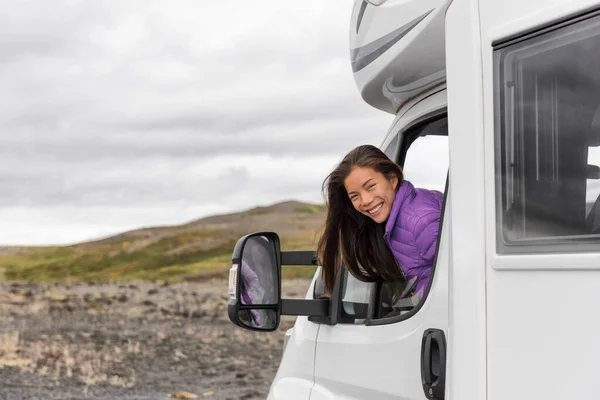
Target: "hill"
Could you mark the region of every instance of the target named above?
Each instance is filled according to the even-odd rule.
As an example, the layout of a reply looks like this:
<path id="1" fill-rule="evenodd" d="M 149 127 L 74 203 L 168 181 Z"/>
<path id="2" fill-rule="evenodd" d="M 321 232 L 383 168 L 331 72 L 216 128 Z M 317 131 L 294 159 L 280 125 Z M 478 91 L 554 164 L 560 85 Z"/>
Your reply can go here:
<path id="1" fill-rule="evenodd" d="M 138 279 L 175 281 L 204 279 L 215 276 L 226 276 L 231 262 L 231 254 L 236 241 L 245 234 L 258 231 L 274 231 L 280 235 L 283 250 L 308 250 L 316 248 L 317 233 L 324 220 L 324 206 L 290 201 L 266 207 L 259 207 L 238 213 L 208 217 L 177 226 L 145 228 L 127 232 L 103 239 L 68 246 L 0 248 L 0 279 L 51 282 L 63 281 L 118 280 Z M 285 276 L 310 276 L 315 271 L 313 267 L 300 268 L 296 267 L 284 270 Z"/>

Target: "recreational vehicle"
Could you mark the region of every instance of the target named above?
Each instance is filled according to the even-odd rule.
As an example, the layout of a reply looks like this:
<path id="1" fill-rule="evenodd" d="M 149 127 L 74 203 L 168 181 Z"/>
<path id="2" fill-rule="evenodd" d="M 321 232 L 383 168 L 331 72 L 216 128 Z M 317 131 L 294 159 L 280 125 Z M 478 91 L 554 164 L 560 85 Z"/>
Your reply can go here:
<path id="1" fill-rule="evenodd" d="M 304 300 L 281 299 L 281 265 L 315 264 L 313 252 L 288 252 L 280 248 L 276 233 L 263 232 L 242 237 L 234 250 L 228 305 L 231 321 L 249 329 L 271 331 L 278 327 L 280 315 L 299 315 L 293 328 L 287 333 L 284 354 L 267 398 L 281 400 L 380 399 L 515 400 L 524 399 L 563 400 L 600 398 L 595 382 L 600 372 L 600 169 L 600 2 L 593 0 L 355 0 L 350 27 L 350 63 L 360 95 L 371 106 L 396 116 L 387 134 L 382 134 L 381 149 L 403 167 L 404 174 L 416 186 L 444 191 L 444 203 L 432 278 L 423 299 L 399 295 L 392 283 L 364 283 L 341 269 L 331 295 L 325 295 L 319 269 Z M 243 296 L 244 274 L 252 272 L 259 281 L 260 296 Z M 261 261 L 251 258 L 262 253 Z"/>

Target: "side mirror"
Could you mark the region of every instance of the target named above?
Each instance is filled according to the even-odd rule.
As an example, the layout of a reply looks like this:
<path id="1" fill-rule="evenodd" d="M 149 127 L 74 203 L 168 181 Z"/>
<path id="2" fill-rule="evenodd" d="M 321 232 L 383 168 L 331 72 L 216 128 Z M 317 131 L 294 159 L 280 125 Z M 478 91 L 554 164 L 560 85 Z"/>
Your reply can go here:
<path id="1" fill-rule="evenodd" d="M 251 330 L 264 331 L 273 331 L 277 329 L 280 323 L 281 283 L 281 257 L 279 237 L 275 232 L 260 232 L 243 236 L 237 243 L 234 249 L 229 277 L 229 291 L 228 312 L 230 320 L 237 325 Z"/>
<path id="2" fill-rule="evenodd" d="M 229 277 L 229 287 L 228 314 L 230 319 L 234 324 L 247 329 L 258 331 L 275 331 L 279 326 L 281 315 L 304 316 L 314 317 L 313 321 L 335 324 L 337 320 L 329 318 L 332 303 L 329 298 L 312 300 L 302 299 L 281 299 L 281 265 L 317 265 L 316 253 L 309 251 L 291 251 L 281 252 L 279 236 L 273 232 L 260 232 L 247 235 L 238 240 L 234 249 Z"/>

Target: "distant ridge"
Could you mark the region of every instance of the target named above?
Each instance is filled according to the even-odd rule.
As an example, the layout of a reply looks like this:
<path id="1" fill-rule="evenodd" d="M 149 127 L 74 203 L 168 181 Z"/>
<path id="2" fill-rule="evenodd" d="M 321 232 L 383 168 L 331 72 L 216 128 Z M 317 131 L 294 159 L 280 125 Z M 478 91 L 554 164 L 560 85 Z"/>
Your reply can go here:
<path id="1" fill-rule="evenodd" d="M 204 217 L 178 226 L 163 226 L 142 228 L 125 232 L 105 238 L 67 246 L 29 247 L 0 247 L 0 278 L 11 280 L 57 281 L 143 279 L 165 279 L 178 280 L 222 271 L 230 265 L 232 249 L 238 239 L 245 234 L 258 231 L 275 231 L 280 235 L 283 249 L 314 249 L 318 231 L 324 220 L 324 206 L 294 201 L 286 201 L 267 206 L 256 207 L 240 212 Z"/>
<path id="2" fill-rule="evenodd" d="M 258 206 L 244 211 L 225 214 L 221 214 L 205 217 L 178 225 L 153 226 L 136 229 L 113 235 L 107 237 L 79 243 L 72 246 L 102 245 L 127 239 L 152 236 L 164 234 L 169 235 L 176 231 L 189 231 L 190 229 L 203 228 L 214 225 L 231 224 L 235 225 L 254 216 L 269 214 L 291 214 L 296 213 L 300 210 L 309 210 L 313 211 L 324 210 L 324 207 L 320 205 L 290 200 L 266 206 Z M 21 245 L 20 250 L 28 248 Z"/>

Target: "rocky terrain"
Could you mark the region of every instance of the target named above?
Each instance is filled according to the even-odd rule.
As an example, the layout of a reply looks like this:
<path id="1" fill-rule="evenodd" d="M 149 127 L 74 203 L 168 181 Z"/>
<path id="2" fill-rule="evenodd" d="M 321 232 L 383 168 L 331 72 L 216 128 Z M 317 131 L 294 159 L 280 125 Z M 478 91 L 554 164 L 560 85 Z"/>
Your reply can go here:
<path id="1" fill-rule="evenodd" d="M 242 399 L 264 399 L 281 357 L 284 331 L 293 325 L 293 318 L 285 316 L 279 331 L 272 333 L 257 333 L 244 330 L 231 324 L 226 313 L 227 282 L 219 278 L 202 282 L 186 282 L 170 285 L 165 282 L 130 281 L 126 282 L 52 283 L 0 283 L 0 399 L 162 399 L 175 398 Z M 287 297 L 304 297 L 309 279 L 284 280 L 283 294 Z"/>

